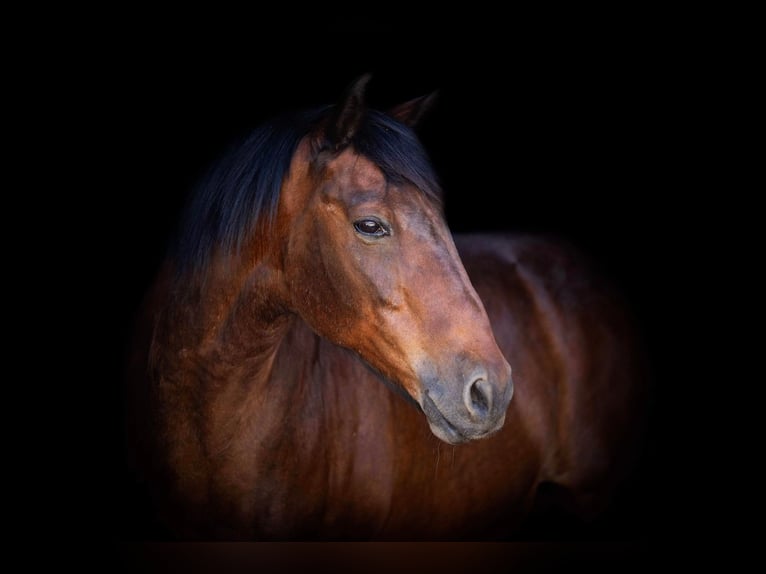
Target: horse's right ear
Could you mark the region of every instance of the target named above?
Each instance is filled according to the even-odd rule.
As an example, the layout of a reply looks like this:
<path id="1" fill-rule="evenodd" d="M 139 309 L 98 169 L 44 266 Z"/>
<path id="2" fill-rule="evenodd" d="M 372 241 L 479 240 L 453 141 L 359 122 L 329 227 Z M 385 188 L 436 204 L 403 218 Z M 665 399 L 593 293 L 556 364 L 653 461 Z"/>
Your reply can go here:
<path id="1" fill-rule="evenodd" d="M 347 88 L 343 100 L 336 108 L 327 125 L 326 136 L 332 147 L 336 150 L 343 148 L 352 140 L 357 131 L 365 112 L 364 96 L 366 87 L 371 78 L 371 74 L 367 73 L 359 77 Z"/>

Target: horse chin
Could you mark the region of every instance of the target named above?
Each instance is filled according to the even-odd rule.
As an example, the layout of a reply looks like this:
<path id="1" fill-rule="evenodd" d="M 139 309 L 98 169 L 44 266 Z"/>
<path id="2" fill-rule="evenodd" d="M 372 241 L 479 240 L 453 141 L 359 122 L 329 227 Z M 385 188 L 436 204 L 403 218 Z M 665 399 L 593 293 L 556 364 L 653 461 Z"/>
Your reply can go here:
<path id="1" fill-rule="evenodd" d="M 503 426 L 502 422 L 495 428 L 491 430 L 479 433 L 465 434 L 459 430 L 447 421 L 446 424 L 442 423 L 438 424 L 433 422 L 429 419 L 428 421 L 430 429 L 435 436 L 445 442 L 453 445 L 462 444 L 478 440 L 487 438 L 497 433 Z"/>
<path id="2" fill-rule="evenodd" d="M 436 437 L 445 442 L 453 445 L 462 444 L 469 441 L 471 439 L 462 434 L 452 425 L 446 420 L 436 423 L 429 419 L 428 420 L 429 426 L 432 432 Z"/>

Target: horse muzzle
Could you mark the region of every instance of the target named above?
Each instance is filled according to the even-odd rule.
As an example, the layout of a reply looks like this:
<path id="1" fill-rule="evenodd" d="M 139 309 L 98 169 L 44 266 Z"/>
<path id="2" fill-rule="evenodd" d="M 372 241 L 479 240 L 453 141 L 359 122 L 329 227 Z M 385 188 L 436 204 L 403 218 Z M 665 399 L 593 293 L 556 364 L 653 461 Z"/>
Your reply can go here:
<path id="1" fill-rule="evenodd" d="M 433 379 L 424 384 L 420 404 L 434 435 L 450 444 L 458 444 L 488 437 L 501 429 L 505 421 L 506 412 L 513 394 L 513 385 L 509 366 L 508 375 L 501 380 L 493 381 L 483 372 L 470 377 L 464 385 L 449 385 Z"/>

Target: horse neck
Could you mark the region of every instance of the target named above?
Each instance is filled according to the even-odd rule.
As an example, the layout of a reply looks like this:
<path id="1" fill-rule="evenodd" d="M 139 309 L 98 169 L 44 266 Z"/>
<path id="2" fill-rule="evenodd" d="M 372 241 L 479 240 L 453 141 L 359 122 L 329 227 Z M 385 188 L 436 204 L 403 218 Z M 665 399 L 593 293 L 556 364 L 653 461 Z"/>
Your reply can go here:
<path id="1" fill-rule="evenodd" d="M 221 366 L 222 371 L 229 367 L 247 368 L 253 380 L 266 376 L 274 355 L 288 327 L 289 319 L 275 286 L 279 272 L 262 260 L 247 264 L 244 257 L 234 257 L 213 261 L 205 274 L 168 281 L 169 287 L 165 289 L 166 304 L 155 333 L 154 355 L 164 354 L 182 362 L 187 358 L 194 364 L 203 365 L 216 364 Z M 221 371 L 220 377 L 206 375 L 192 378 L 195 385 L 206 385 L 208 380 L 218 383 L 230 377 Z M 182 368 L 181 373 L 190 370 Z"/>

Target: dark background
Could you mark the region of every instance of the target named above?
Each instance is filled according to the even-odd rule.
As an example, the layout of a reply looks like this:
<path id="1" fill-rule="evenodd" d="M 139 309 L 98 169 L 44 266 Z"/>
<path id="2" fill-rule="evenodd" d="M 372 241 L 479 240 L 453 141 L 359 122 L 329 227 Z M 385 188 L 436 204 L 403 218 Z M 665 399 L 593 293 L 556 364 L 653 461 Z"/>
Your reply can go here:
<path id="1" fill-rule="evenodd" d="M 70 423 L 76 434 L 78 461 L 58 464 L 83 469 L 60 480 L 71 488 L 66 503 L 66 534 L 117 541 L 143 539 L 155 532 L 123 459 L 121 377 L 133 316 L 160 260 L 187 192 L 203 170 L 233 142 L 276 113 L 335 102 L 348 84 L 362 73 L 371 72 L 369 104 L 382 109 L 438 89 L 438 100 L 419 130 L 445 190 L 447 220 L 454 231 L 509 230 L 556 234 L 579 246 L 611 277 L 627 297 L 649 351 L 656 389 L 646 447 L 635 483 L 608 523 L 586 535 L 599 540 L 625 536 L 654 543 L 684 532 L 705 530 L 705 518 L 697 519 L 700 481 L 697 463 L 701 451 L 692 426 L 699 416 L 687 402 L 688 393 L 701 387 L 688 371 L 689 257 L 698 240 L 688 225 L 696 184 L 707 169 L 696 156 L 706 129 L 699 122 L 698 70 L 709 53 L 677 35 L 677 25 L 618 17 L 608 26 L 585 19 L 570 27 L 566 18 L 515 23 L 511 28 L 447 34 L 412 44 L 423 28 L 387 29 L 383 36 L 361 33 L 342 38 L 321 34 L 290 49 L 290 36 L 258 41 L 218 34 L 213 41 L 192 33 L 177 41 L 164 27 L 135 34 L 105 30 L 61 54 L 49 52 L 56 71 L 46 83 L 61 94 L 47 112 L 65 120 L 57 135 L 63 149 L 71 142 L 69 169 L 78 192 L 66 198 L 86 224 L 70 229 L 78 248 L 67 265 L 85 268 L 91 282 L 83 289 L 90 309 L 89 337 L 83 345 L 92 361 L 67 365 L 84 374 L 74 392 L 77 408 Z"/>

